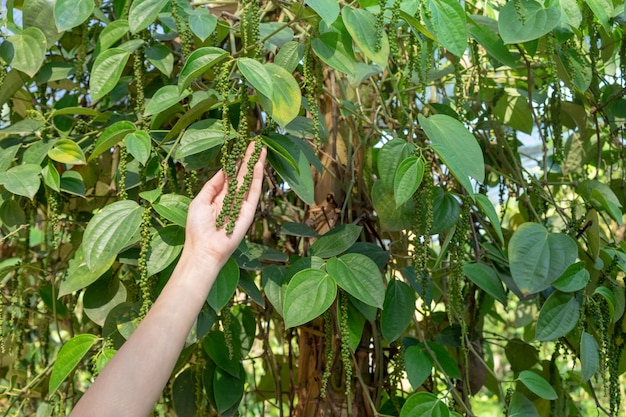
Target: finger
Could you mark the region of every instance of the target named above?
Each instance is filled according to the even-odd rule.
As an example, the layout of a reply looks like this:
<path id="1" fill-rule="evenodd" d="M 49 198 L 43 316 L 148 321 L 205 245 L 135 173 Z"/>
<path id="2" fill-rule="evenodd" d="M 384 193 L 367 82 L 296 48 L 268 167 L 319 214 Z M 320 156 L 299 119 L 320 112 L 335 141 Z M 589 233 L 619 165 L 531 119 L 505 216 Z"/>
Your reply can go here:
<path id="1" fill-rule="evenodd" d="M 198 194 L 196 198 L 209 203 L 212 203 L 220 193 L 224 191 L 226 187 L 225 184 L 225 175 L 223 170 L 219 170 L 202 188 Z"/>

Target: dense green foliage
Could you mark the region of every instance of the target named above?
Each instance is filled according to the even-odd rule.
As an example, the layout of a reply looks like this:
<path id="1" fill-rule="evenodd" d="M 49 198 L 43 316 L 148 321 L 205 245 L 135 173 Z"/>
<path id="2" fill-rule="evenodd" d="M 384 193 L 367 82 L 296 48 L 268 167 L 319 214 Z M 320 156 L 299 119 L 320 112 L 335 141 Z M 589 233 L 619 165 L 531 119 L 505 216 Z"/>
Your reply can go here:
<path id="1" fill-rule="evenodd" d="M 257 219 L 246 240 L 221 272 L 154 414 L 158 415 L 361 415 L 432 416 L 485 415 L 530 416 L 624 415 L 619 379 L 624 371 L 626 246 L 623 221 L 626 202 L 626 17 L 622 0 L 499 1 L 409 0 L 188 1 L 184 0 L 3 0 L 0 39 L 0 408 L 5 416 L 64 415 L 133 330 L 169 277 L 183 246 L 187 206 L 201 185 L 222 166 L 231 177 L 244 147 L 251 139 L 269 149 L 264 190 Z M 243 195 L 234 188 L 222 224 L 231 228 Z"/>

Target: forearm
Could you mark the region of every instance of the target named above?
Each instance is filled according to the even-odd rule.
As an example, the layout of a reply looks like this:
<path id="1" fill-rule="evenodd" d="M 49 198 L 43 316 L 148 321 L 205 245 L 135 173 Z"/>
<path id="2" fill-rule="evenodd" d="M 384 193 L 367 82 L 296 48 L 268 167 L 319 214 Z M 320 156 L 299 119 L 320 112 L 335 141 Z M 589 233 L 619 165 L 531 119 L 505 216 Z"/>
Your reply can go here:
<path id="1" fill-rule="evenodd" d="M 196 260 L 184 253 L 167 284 L 147 315 L 129 339 L 111 360 L 72 412 L 71 417 L 138 416 L 147 416 L 152 410 L 171 374 L 190 330 L 222 265 L 221 263 L 208 260 Z"/>

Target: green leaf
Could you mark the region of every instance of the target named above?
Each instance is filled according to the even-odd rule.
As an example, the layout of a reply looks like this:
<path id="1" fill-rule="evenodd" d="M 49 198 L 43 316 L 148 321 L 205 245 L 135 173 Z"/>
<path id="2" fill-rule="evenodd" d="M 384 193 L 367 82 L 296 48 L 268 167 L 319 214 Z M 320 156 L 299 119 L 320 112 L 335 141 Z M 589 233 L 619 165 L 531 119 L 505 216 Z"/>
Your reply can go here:
<path id="1" fill-rule="evenodd" d="M 178 83 L 179 92 L 181 92 L 187 88 L 194 81 L 201 76 L 212 67 L 216 65 L 227 58 L 228 54 L 225 50 L 213 47 L 203 47 L 197 49 L 190 54 L 180 72 Z"/>
<path id="2" fill-rule="evenodd" d="M 414 205 L 412 199 L 400 206 L 396 205 L 392 187 L 387 188 L 382 181 L 376 181 L 373 185 L 371 190 L 372 200 L 382 230 L 391 231 L 398 231 L 410 228 L 414 222 Z"/>
<path id="3" fill-rule="evenodd" d="M 301 223 L 290 222 L 286 222 L 281 225 L 280 229 L 280 233 L 292 236 L 316 238 L 320 235 L 313 229 L 305 224 Z"/>
<path id="4" fill-rule="evenodd" d="M 386 68 L 389 54 L 389 42 L 387 34 L 384 30 L 380 34 L 381 38 L 378 41 L 378 35 L 379 31 L 376 30 L 377 20 L 375 16 L 367 10 L 363 9 L 353 9 L 348 6 L 342 7 L 342 15 L 344 23 L 353 40 L 366 57 L 377 64 L 381 68 Z"/>
<path id="5" fill-rule="evenodd" d="M 130 30 L 127 19 L 118 19 L 106 25 L 98 37 L 96 45 L 96 49 L 95 56 L 99 55 L 99 53 L 108 49 L 125 36 Z"/>
<path id="6" fill-rule="evenodd" d="M 191 199 L 188 197 L 178 194 L 166 194 L 161 196 L 157 202 L 152 205 L 155 211 L 168 220 L 175 224 L 184 228 L 186 224 L 188 210 Z"/>
<path id="7" fill-rule="evenodd" d="M 335 0 L 306 0 L 305 3 L 311 7 L 324 21 L 328 26 L 332 25 L 337 19 L 339 15 L 340 10 L 339 3 Z"/>
<path id="8" fill-rule="evenodd" d="M 130 29 L 132 33 L 137 33 L 146 28 L 154 22 L 160 12 L 168 2 L 168 0 L 134 0 L 130 7 L 128 18 Z"/>
<path id="9" fill-rule="evenodd" d="M 5 173 L 0 172 L 0 184 L 5 186 L 6 190 L 16 195 L 26 196 L 32 200 L 39 189 L 41 182 L 39 176 L 42 168 L 36 164 L 22 164 L 9 169 Z"/>
<path id="10" fill-rule="evenodd" d="M 320 257 L 321 258 L 329 258 L 340 254 L 346 251 L 358 238 L 361 232 L 362 227 L 350 224 L 342 224 L 332 229 L 323 235 L 314 242 L 310 249 L 311 255 Z"/>
<path id="11" fill-rule="evenodd" d="M 356 298 L 366 304 L 374 307 L 383 308 L 385 290 L 381 274 L 376 264 L 370 259 L 364 255 L 354 253 L 344 255 L 339 258 L 334 257 L 328 260 L 326 267 L 327 272 L 335 281 L 337 285 Z"/>
<path id="12" fill-rule="evenodd" d="M 136 202 L 129 200 L 117 201 L 105 207 L 90 220 L 85 230 L 82 244 L 85 257 L 85 262 L 91 271 L 97 270 L 103 265 L 109 262 L 111 258 L 116 256 L 126 245 L 139 228 L 144 207 L 139 206 Z"/>
<path id="13" fill-rule="evenodd" d="M 469 22 L 468 32 L 487 52 L 490 55 L 501 63 L 515 69 L 517 61 L 505 45 L 497 31 L 497 22 L 494 20 L 486 16 L 479 16 L 475 15 L 470 17 Z M 495 26 L 495 30 L 490 29 Z"/>
<path id="14" fill-rule="evenodd" d="M 521 393 L 516 391 L 512 395 L 509 407 L 509 417 L 540 417 L 536 407 L 528 398 Z"/>
<path id="15" fill-rule="evenodd" d="M 198 413 L 198 403 L 196 400 L 196 393 L 198 389 L 197 385 L 199 382 L 199 369 L 195 367 L 189 367 L 177 375 L 171 387 L 171 395 L 173 414 L 179 417 L 195 417 Z"/>
<path id="16" fill-rule="evenodd" d="M 126 289 L 117 277 L 113 277 L 110 275 L 105 279 L 100 279 L 87 288 L 83 296 L 83 305 L 85 313 L 89 319 L 100 326 L 103 326 L 109 313 L 118 305 L 126 301 L 127 295 Z"/>
<path id="17" fill-rule="evenodd" d="M 337 285 L 333 279 L 323 271 L 318 269 L 305 269 L 295 274 L 290 281 L 285 292 L 283 307 L 283 312 L 285 328 L 295 327 L 306 323 L 319 316 L 328 309 L 335 299 L 337 291 Z"/>
<path id="18" fill-rule="evenodd" d="M 606 286 L 602 285 L 595 289 L 593 294 L 599 294 L 604 298 L 607 303 L 609 310 L 609 315 L 614 323 L 616 320 L 614 313 L 616 309 L 617 305 L 617 300 L 614 293 Z"/>
<path id="19" fill-rule="evenodd" d="M 443 161 L 455 177 L 470 195 L 474 194 L 469 177 L 479 182 L 484 182 L 484 163 L 482 151 L 474 135 L 459 121 L 449 116 L 441 114 L 434 115 L 426 118 L 419 113 L 418 120 L 431 142 L 431 147 Z"/>
<path id="20" fill-rule="evenodd" d="M 535 372 L 528 370 L 524 370 L 518 375 L 518 380 L 522 382 L 528 389 L 541 398 L 548 400 L 555 400 L 559 397 L 556 392 L 552 386 L 541 376 Z"/>
<path id="21" fill-rule="evenodd" d="M 522 43 L 538 39 L 551 31 L 559 24 L 561 15 L 559 7 L 552 7 L 544 8 L 542 4 L 534 0 L 519 0 L 519 2 L 507 2 L 500 11 L 498 22 L 498 26 L 500 34 L 505 44 Z M 519 14 L 516 8 L 516 4 L 520 6 Z M 522 15 L 523 20 L 519 19 Z"/>
<path id="22" fill-rule="evenodd" d="M 22 33 L 7 37 L 0 45 L 0 56 L 7 64 L 16 69 L 23 72 L 32 77 L 38 72 L 44 61 L 46 49 L 46 38 L 43 32 L 38 28 L 34 27 L 30 27 L 22 31 Z"/>
<path id="23" fill-rule="evenodd" d="M 195 8 L 189 16 L 189 29 L 203 42 L 213 33 L 216 28 L 218 19 L 205 8 Z"/>
<path id="24" fill-rule="evenodd" d="M 619 209 L 623 206 L 613 191 L 608 185 L 595 180 L 584 180 L 576 188 L 577 193 L 597 209 L 605 211 L 620 225 L 622 224 L 622 211 Z"/>
<path id="25" fill-rule="evenodd" d="M 154 275 L 165 269 L 173 263 L 180 254 L 182 250 L 185 238 L 185 229 L 177 225 L 169 225 L 162 228 L 154 234 L 150 242 L 147 257 L 147 270 L 148 276 Z"/>
<path id="26" fill-rule="evenodd" d="M 231 258 L 229 258 L 225 265 L 221 269 L 208 295 L 207 299 L 208 305 L 218 312 L 226 306 L 234 294 L 238 284 L 240 276 L 240 271 L 236 262 Z"/>
<path id="27" fill-rule="evenodd" d="M 541 308 L 537 321 L 535 338 L 542 341 L 554 340 L 567 334 L 577 326 L 580 315 L 580 303 L 573 294 L 564 293 L 557 290 L 550 295 Z"/>
<path id="28" fill-rule="evenodd" d="M 140 163 L 145 166 L 150 157 L 151 147 L 151 139 L 148 133 L 141 130 L 140 130 L 127 134 L 124 139 L 124 142 L 130 154 Z"/>
<path id="29" fill-rule="evenodd" d="M 463 264 L 463 272 L 471 281 L 488 294 L 501 303 L 505 308 L 507 304 L 506 295 L 503 285 L 495 270 L 485 264 L 469 263 Z"/>
<path id="30" fill-rule="evenodd" d="M 400 412 L 400 417 L 448 417 L 450 413 L 446 405 L 433 394 L 428 392 L 419 392 L 411 395 L 405 402 Z"/>
<path id="31" fill-rule="evenodd" d="M 144 115 L 146 116 L 159 113 L 180 102 L 184 99 L 191 95 L 191 91 L 186 90 L 181 93 L 176 85 L 166 85 L 157 90 L 147 104 L 145 108 Z"/>
<path id="32" fill-rule="evenodd" d="M 586 287 L 591 278 L 589 272 L 585 267 L 585 262 L 578 262 L 569 266 L 557 280 L 552 283 L 555 288 L 563 292 L 573 292 L 581 290 Z"/>
<path id="33" fill-rule="evenodd" d="M 122 120 L 112 124 L 105 129 L 95 143 L 94 148 L 89 158 L 89 162 L 101 154 L 108 151 L 119 142 L 128 134 L 136 131 L 135 125 L 129 121 Z"/>
<path id="34" fill-rule="evenodd" d="M 54 0 L 24 0 L 22 7 L 22 21 L 24 29 L 33 28 L 39 28 L 44 34 L 46 39 L 47 47 L 50 48 L 62 37 L 63 33 L 58 31 L 53 17 L 54 13 Z"/>
<path id="35" fill-rule="evenodd" d="M 424 12 L 423 14 L 426 26 L 439 42 L 449 51 L 458 57 L 462 56 L 467 48 L 466 14 L 463 8 L 459 2 L 455 0 L 429 0 L 421 5 L 423 7 L 428 7 L 429 13 Z"/>
<path id="36" fill-rule="evenodd" d="M 599 347 L 597 342 L 593 336 L 585 331 L 583 331 L 581 336 L 580 347 L 581 375 L 583 382 L 589 381 L 599 368 L 600 360 Z"/>
<path id="37" fill-rule="evenodd" d="M 482 194 L 476 193 L 474 195 L 474 199 L 482 212 L 487 216 L 493 227 L 500 241 L 504 246 L 504 242 L 505 243 L 500 222 L 499 217 L 491 201 L 487 196 Z"/>
<path id="38" fill-rule="evenodd" d="M 240 349 L 234 349 L 231 357 L 226 342 L 224 334 L 222 331 L 210 331 L 205 337 L 203 344 L 204 350 L 220 369 L 235 377 L 239 377 L 241 353 Z M 237 341 L 233 340 L 233 349 L 234 345 L 239 343 L 239 339 L 237 336 Z"/>
<path id="39" fill-rule="evenodd" d="M 213 393 L 215 398 L 216 408 L 220 416 L 233 415 L 227 412 L 234 407 L 236 409 L 243 397 L 246 383 L 245 371 L 242 365 L 240 364 L 239 378 L 228 373 L 222 372 L 218 367 L 214 373 L 213 388 Z"/>
<path id="40" fill-rule="evenodd" d="M 237 60 L 237 66 L 246 80 L 260 93 L 268 97 L 272 97 L 273 91 L 273 86 L 270 74 L 265 66 L 258 61 L 254 59 L 242 57 Z"/>
<path id="41" fill-rule="evenodd" d="M 78 171 L 69 170 L 62 173 L 60 180 L 60 190 L 66 193 L 83 197 L 85 196 L 85 186 L 81 175 Z"/>
<path id="42" fill-rule="evenodd" d="M 422 180 L 424 173 L 424 164 L 422 159 L 415 156 L 411 156 L 400 163 L 396 171 L 394 181 L 394 193 L 396 205 L 401 205 L 413 197 L 413 195 L 417 190 Z"/>
<path id="43" fill-rule="evenodd" d="M 179 147 L 176 150 L 175 154 L 177 159 L 182 159 L 188 156 L 196 154 L 222 145 L 224 141 L 224 135 L 222 123 L 216 119 L 206 119 L 194 123 L 187 128 L 180 141 Z"/>
<path id="44" fill-rule="evenodd" d="M 611 0 L 586 0 L 584 1 L 592 11 L 594 16 L 598 19 L 603 27 L 607 33 L 611 33 L 612 29 L 610 19 L 615 16 L 614 11 L 615 8 Z"/>
<path id="45" fill-rule="evenodd" d="M 433 365 L 432 360 L 425 348 L 423 344 L 421 344 L 410 346 L 404 350 L 404 364 L 408 379 L 413 389 L 416 390 L 422 385 L 431 374 Z"/>
<path id="46" fill-rule="evenodd" d="M 578 252 L 577 246 L 571 237 L 560 233 L 549 233 L 541 224 L 528 222 L 521 225 L 514 233 L 509 243 L 509 257 L 511 274 L 514 281 L 524 294 L 532 294 L 542 291 L 550 286 L 565 270 L 568 266 L 575 262 Z"/>
<path id="47" fill-rule="evenodd" d="M 86 158 L 81 148 L 77 143 L 70 139 L 59 139 L 47 153 L 49 158 L 58 162 L 74 165 L 82 165 L 86 164 Z"/>
<path id="48" fill-rule="evenodd" d="M 169 77 L 172 73 L 174 64 L 174 56 L 169 48 L 162 44 L 155 44 L 145 49 L 145 55 L 149 62 L 153 65 L 161 72 L 165 75 Z"/>
<path id="49" fill-rule="evenodd" d="M 351 39 L 347 33 L 344 36 L 342 32 L 329 31 L 321 34 L 317 37 L 313 38 L 311 42 L 311 47 L 317 56 L 325 63 L 334 69 L 352 77 L 356 77 L 356 61 L 352 47 Z"/>
<path id="50" fill-rule="evenodd" d="M 269 163 L 289 186 L 305 203 L 310 205 L 314 204 L 314 186 L 310 162 L 305 153 L 302 149 L 296 146 L 291 145 L 286 141 L 282 141 L 283 149 L 287 150 L 292 159 L 296 162 L 297 169 L 292 166 L 284 156 L 277 157 L 274 152 L 268 152 L 267 158 Z M 281 135 L 271 135 L 274 140 Z"/>
<path id="51" fill-rule="evenodd" d="M 536 365 L 539 360 L 539 353 L 537 349 L 530 344 L 525 342 L 522 339 L 514 338 L 509 340 L 505 347 L 505 354 L 513 372 L 518 373 L 524 370 L 529 369 Z"/>
<path id="52" fill-rule="evenodd" d="M 60 176 L 55 166 L 48 160 L 48 164 L 43 168 L 41 172 L 43 181 L 45 185 L 57 192 L 60 192 Z"/>
<path id="53" fill-rule="evenodd" d="M 261 95 L 261 102 L 262 106 L 281 127 L 284 127 L 292 121 L 299 113 L 302 99 L 299 85 L 291 73 L 279 65 L 268 63 L 265 67 L 270 77 L 272 85 L 272 93 L 270 97 Z"/>
<path id="54" fill-rule="evenodd" d="M 69 262 L 68 272 L 66 277 L 61 282 L 58 297 L 61 297 L 79 290 L 88 286 L 94 282 L 104 274 L 108 270 L 115 260 L 115 256 L 111 256 L 107 262 L 103 262 L 97 269 L 91 270 L 88 267 L 84 259 L 83 247 L 81 244 L 72 258 Z"/>
<path id="55" fill-rule="evenodd" d="M 79 334 L 71 339 L 62 346 L 57 355 L 50 377 L 48 391 L 50 395 L 54 394 L 60 386 L 97 341 L 98 337 L 92 334 Z"/>
<path id="56" fill-rule="evenodd" d="M 119 48 L 113 48 L 105 51 L 96 57 L 90 76 L 89 84 L 91 97 L 93 101 L 98 101 L 112 91 L 118 82 L 130 56 L 130 52 L 124 50 Z"/>
<path id="57" fill-rule="evenodd" d="M 299 42 L 291 41 L 284 44 L 280 49 L 276 55 L 274 59 L 274 63 L 286 69 L 288 72 L 293 73 L 297 67 L 303 56 L 304 50 L 304 45 Z"/>
<path id="58" fill-rule="evenodd" d="M 269 136 L 261 136 L 262 143 L 268 148 L 268 152 L 272 153 L 272 157 L 281 160 L 286 163 L 297 172 L 299 173 L 299 169 L 298 164 L 295 159 L 291 154 L 290 151 L 295 153 L 298 151 L 292 147 L 291 141 L 281 140 L 286 137 L 274 134 Z M 286 148 L 282 145 L 287 145 L 287 148 Z"/>
<path id="59" fill-rule="evenodd" d="M 381 314 L 381 326 L 382 334 L 387 342 L 392 342 L 399 338 L 412 321 L 415 310 L 416 293 L 413 289 L 403 282 L 394 279 L 389 282 L 385 293 L 385 297 Z"/>
<path id="60" fill-rule="evenodd" d="M 396 173 L 400 163 L 411 156 L 415 149 L 415 145 L 399 138 L 394 138 L 383 145 L 378 154 L 377 163 L 377 170 L 380 181 L 384 184 L 386 189 L 393 189 Z"/>
<path id="61" fill-rule="evenodd" d="M 56 25 L 59 31 L 65 31 L 80 25 L 90 17 L 94 9 L 95 5 L 94 0 L 55 0 L 54 9 L 54 17 Z"/>
<path id="62" fill-rule="evenodd" d="M 514 89 L 505 89 L 505 93 L 498 100 L 493 110 L 494 115 L 504 124 L 505 124 L 516 130 L 518 130 L 528 134 L 531 134 L 534 125 L 531 111 L 528 104 L 528 100 L 524 96 L 520 95 L 518 91 Z"/>

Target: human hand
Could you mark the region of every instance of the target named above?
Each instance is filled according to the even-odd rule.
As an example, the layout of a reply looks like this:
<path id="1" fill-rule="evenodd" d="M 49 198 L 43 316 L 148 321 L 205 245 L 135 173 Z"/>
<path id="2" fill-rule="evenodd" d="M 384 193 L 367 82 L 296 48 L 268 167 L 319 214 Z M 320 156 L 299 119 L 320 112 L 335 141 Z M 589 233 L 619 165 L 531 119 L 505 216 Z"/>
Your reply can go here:
<path id="1" fill-rule="evenodd" d="M 249 191 L 245 195 L 235 226 L 231 234 L 227 234 L 225 226 L 218 228 L 216 222 L 223 205 L 224 199 L 228 191 L 228 182 L 222 169 L 210 179 L 190 204 L 186 226 L 186 237 L 183 256 L 190 257 L 196 262 L 209 262 L 223 265 L 238 246 L 253 221 L 262 189 L 263 171 L 266 155 L 266 149 L 262 149 L 258 162 L 254 166 L 253 176 Z M 247 163 L 254 150 L 254 143 L 250 143 L 247 149 L 239 170 L 237 177 L 238 184 L 241 184 L 247 171 Z"/>

